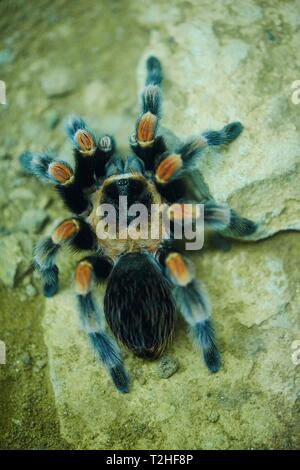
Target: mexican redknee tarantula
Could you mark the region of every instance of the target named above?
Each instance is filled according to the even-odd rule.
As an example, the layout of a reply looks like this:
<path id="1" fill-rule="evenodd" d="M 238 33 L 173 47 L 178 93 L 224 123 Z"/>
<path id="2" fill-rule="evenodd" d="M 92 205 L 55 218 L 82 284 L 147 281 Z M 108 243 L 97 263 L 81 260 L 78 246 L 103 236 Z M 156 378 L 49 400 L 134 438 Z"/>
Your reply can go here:
<path id="1" fill-rule="evenodd" d="M 97 355 L 108 371 L 119 392 L 128 392 L 129 381 L 123 366 L 122 356 L 116 342 L 106 331 L 106 321 L 113 336 L 139 357 L 156 358 L 164 351 L 173 335 L 176 309 L 182 314 L 189 326 L 197 344 L 201 347 L 205 363 L 211 372 L 217 372 L 220 366 L 220 357 L 217 347 L 208 303 L 200 285 L 195 278 L 191 263 L 174 245 L 172 237 L 153 240 L 103 239 L 98 237 L 96 227 L 100 220 L 97 210 L 100 204 L 109 203 L 118 208 L 120 196 L 128 196 L 128 205 L 138 202 L 150 207 L 154 203 L 164 202 L 170 206 L 175 203 L 183 204 L 188 201 L 186 176 L 207 147 L 228 144 L 239 136 L 243 126 L 238 122 L 232 122 L 219 131 L 208 131 L 191 138 L 174 148 L 168 148 L 165 139 L 160 133 L 162 68 L 158 58 L 150 57 L 147 61 L 147 78 L 141 97 L 141 113 L 137 121 L 135 132 L 130 138 L 130 144 L 133 154 L 123 160 L 117 153 L 114 138 L 106 134 L 97 141 L 84 121 L 78 118 L 73 118 L 66 129 L 74 149 L 75 171 L 66 162 L 55 159 L 51 153 L 23 153 L 20 158 L 24 170 L 45 182 L 52 183 L 73 215 L 59 224 L 50 236 L 37 244 L 35 251 L 34 262 L 42 280 L 45 296 L 51 297 L 58 291 L 58 269 L 55 263 L 56 257 L 61 248 L 68 245 L 78 250 L 91 250 L 93 254 L 84 258 L 78 263 L 75 273 L 75 287 L 82 324 Z M 242 217 L 226 206 L 218 204 L 211 197 L 197 202 L 204 203 L 204 222 L 207 227 L 227 236 L 235 238 L 251 235 L 256 229 L 255 223 Z M 108 281 L 104 301 L 104 311 L 97 305 L 92 292 L 94 286 L 104 281 Z M 173 223 L 177 216 L 176 210 L 173 214 Z"/>

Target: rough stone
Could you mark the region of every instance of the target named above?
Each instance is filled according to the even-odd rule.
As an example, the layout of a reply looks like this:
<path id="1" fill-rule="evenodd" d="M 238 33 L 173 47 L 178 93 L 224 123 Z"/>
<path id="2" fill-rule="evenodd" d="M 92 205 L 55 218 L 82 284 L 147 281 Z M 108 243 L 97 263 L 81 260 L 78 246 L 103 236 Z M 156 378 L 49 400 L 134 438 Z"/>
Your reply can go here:
<path id="1" fill-rule="evenodd" d="M 38 41 L 28 41 L 26 55 L 17 53 L 16 58 L 6 69 L 8 83 L 15 83 L 16 99 L 10 102 L 2 122 L 3 145 L 12 157 L 0 159 L 0 193 L 2 213 L 0 251 L 0 280 L 4 279 L 1 321 L 6 338 L 27 350 L 29 341 L 34 343 L 30 352 L 35 361 L 30 380 L 15 365 L 3 373 L 11 393 L 3 392 L 5 430 L 3 447 L 53 447 L 125 449 L 299 449 L 299 364 L 294 359 L 293 343 L 299 340 L 299 233 L 286 233 L 299 229 L 299 171 L 300 167 L 299 108 L 291 102 L 291 85 L 299 76 L 300 7 L 297 1 L 260 4 L 254 0 L 215 2 L 193 0 L 155 3 L 151 0 L 101 3 L 91 0 L 88 8 L 82 8 L 81 2 L 62 2 L 60 16 L 70 21 L 49 21 L 46 36 L 43 31 Z M 253 243 L 232 242 L 218 250 L 206 245 L 200 254 L 192 256 L 198 278 L 204 282 L 210 301 L 223 365 L 219 373 L 210 375 L 202 363 L 201 354 L 190 341 L 183 319 L 178 321 L 174 341 L 166 354 L 178 361 L 180 367 L 170 380 L 161 380 L 158 373 L 159 362 L 146 362 L 125 352 L 125 365 L 130 377 L 130 393 L 124 396 L 117 394 L 106 372 L 96 359 L 80 326 L 72 286 L 75 258 L 59 257 L 60 291 L 56 297 L 46 300 L 43 326 L 45 345 L 42 341 L 37 316 L 42 317 L 45 302 L 39 297 L 28 299 L 24 284 L 21 290 L 7 290 L 29 269 L 31 258 L 33 234 L 15 234 L 14 219 L 17 225 L 25 209 L 46 207 L 53 221 L 67 216 L 62 204 L 56 201 L 48 208 L 50 190 L 16 174 L 17 155 L 26 148 L 37 150 L 49 146 L 57 148 L 62 158 L 71 161 L 71 150 L 58 129 L 49 130 L 45 120 L 49 107 L 48 97 L 59 96 L 54 106 L 61 117 L 75 112 L 82 115 L 99 133 L 108 132 L 116 135 L 119 150 L 125 154 L 128 136 L 133 129 L 137 113 L 135 66 L 140 89 L 144 80 L 144 58 L 152 52 L 163 61 L 164 73 L 162 124 L 174 144 L 174 134 L 181 138 L 208 129 L 220 129 L 230 121 L 241 120 L 245 131 L 228 148 L 207 150 L 198 164 L 211 193 L 218 201 L 226 201 L 237 211 L 260 222 L 260 229 L 253 238 L 261 241 Z M 32 21 L 38 32 L 45 25 L 32 16 L 32 1 L 21 3 L 22 17 Z M 28 188 L 40 196 L 36 202 L 19 194 L 11 196 L 16 189 Z M 44 402 L 43 392 L 50 391 L 44 345 L 48 351 L 50 379 L 54 396 Z M 29 428 L 23 409 L 24 405 L 36 415 Z M 53 2 L 45 2 L 45 18 L 53 16 Z M 42 76 L 43 92 L 32 78 Z M 78 48 L 74 36 L 86 38 Z M 51 59 L 43 53 L 50 46 Z M 20 37 L 13 46 L 18 51 Z M 9 19 L 16 25 L 16 14 Z M 60 428 L 53 425 L 57 416 Z M 101 290 L 95 297 L 101 302 Z"/>
<path id="2" fill-rule="evenodd" d="M 53 110 L 54 111 L 50 111 L 52 112 L 47 113 L 46 117 L 46 121 L 47 127 L 51 130 L 52 130 L 58 125 L 59 121 L 59 116 L 57 112 Z"/>
<path id="3" fill-rule="evenodd" d="M 160 448 L 268 448 L 276 446 L 277 438 L 280 442 L 287 426 L 291 425 L 292 416 L 298 393 L 299 369 L 293 364 L 291 344 L 298 333 L 297 319 L 300 303 L 296 291 L 298 270 L 295 258 L 299 248 L 298 234 L 281 236 L 257 245 L 237 243 L 230 252 L 220 252 L 208 249 L 195 259 L 198 277 L 205 282 L 213 310 L 213 316 L 222 353 L 222 368 L 218 374 L 209 375 L 201 360 L 201 355 L 192 344 L 181 321 L 176 331 L 175 341 L 169 352 L 181 365 L 180 370 L 168 381 L 162 381 L 155 370 L 159 365 L 127 355 L 125 365 L 131 376 L 131 387 L 129 395 L 121 396 L 114 392 L 108 376 L 91 351 L 76 314 L 76 306 L 71 288 L 65 289 L 47 303 L 44 322 L 45 338 L 49 353 L 50 373 L 64 437 L 77 446 L 87 448 L 152 448 L 155 441 Z M 123 424 L 133 425 L 140 421 L 155 434 L 152 439 L 149 434 L 133 434 L 128 445 L 128 436 L 120 432 Z M 136 367 L 145 380 L 136 379 Z M 63 414 L 68 402 L 68 416 Z M 73 422 L 81 424 L 75 430 Z M 278 417 L 278 409 L 282 410 L 282 416 Z"/>
<path id="4" fill-rule="evenodd" d="M 230 18 L 224 18 L 224 8 L 215 8 L 213 22 L 210 17 L 204 20 L 202 7 L 200 12 L 195 4 L 188 15 L 190 21 L 183 22 L 167 21 L 164 28 L 159 28 L 152 32 L 148 47 L 141 58 L 138 70 L 138 80 L 141 88 L 145 73 L 144 69 L 145 57 L 154 52 L 162 59 L 169 86 L 164 95 L 164 115 L 163 124 L 183 138 L 210 128 L 219 129 L 229 121 L 240 120 L 245 128 L 240 137 L 226 149 L 211 149 L 204 154 L 198 165 L 213 196 L 220 201 L 226 201 L 237 210 L 260 223 L 260 229 L 251 239 L 262 239 L 282 230 L 300 230 L 300 222 L 298 210 L 300 199 L 299 173 L 300 169 L 300 147 L 297 108 L 291 101 L 291 96 L 279 85 L 290 78 L 284 77 L 281 64 L 282 54 L 293 56 L 294 52 L 282 45 L 278 46 L 278 55 L 271 45 L 262 45 L 258 58 L 267 50 L 272 68 L 276 73 L 276 85 L 271 88 L 272 72 L 264 71 L 262 61 L 253 59 L 256 48 L 254 21 L 243 35 L 243 40 L 232 38 L 233 30 L 239 31 L 238 23 L 234 26 Z M 174 36 L 177 46 L 170 51 L 166 44 L 166 36 Z M 289 77 L 298 76 L 292 65 L 289 71 Z M 230 25 L 231 35 L 225 34 Z M 240 22 L 243 13 L 237 13 Z M 265 73 L 267 78 L 259 80 Z M 261 13 L 260 8 L 254 8 Z"/>
<path id="5" fill-rule="evenodd" d="M 86 85 L 83 92 L 83 98 L 86 109 L 89 109 L 94 106 L 96 99 L 100 99 L 100 103 L 103 110 L 105 107 L 113 97 L 112 91 L 108 84 L 106 84 L 99 80 L 95 80 L 97 81 L 93 81 Z"/>
<path id="6" fill-rule="evenodd" d="M 1 261 L 0 266 L 0 279 L 6 287 L 14 287 L 15 284 L 18 278 L 25 274 L 30 268 L 32 260 L 32 241 L 22 233 L 17 233 L 5 236 L 0 239 L 0 257 Z"/>
<path id="7" fill-rule="evenodd" d="M 180 368 L 171 380 L 161 380 L 157 372 L 158 364 L 144 361 L 127 354 L 125 363 L 131 377 L 130 393 L 123 397 L 114 392 L 109 378 L 92 353 L 75 313 L 76 307 L 71 289 L 67 286 L 54 298 L 47 301 L 44 322 L 45 340 L 48 348 L 50 373 L 63 435 L 67 441 L 80 448 L 199 448 L 203 449 L 296 447 L 297 437 L 289 430 L 296 429 L 295 409 L 298 395 L 299 370 L 291 360 L 291 343 L 299 336 L 298 317 L 299 304 L 297 254 L 299 250 L 298 234 L 285 234 L 254 244 L 234 243 L 226 251 L 207 249 L 194 258 L 198 278 L 204 281 L 212 306 L 214 320 L 222 354 L 222 368 L 218 374 L 210 375 L 201 362 L 201 355 L 191 343 L 182 321 L 177 327 L 175 341 L 168 353 L 180 363 Z M 175 1 L 167 22 L 163 20 L 168 11 L 165 1 L 159 8 L 147 0 L 142 7 L 137 1 L 131 1 L 138 23 L 149 28 L 149 42 L 141 57 L 137 72 L 140 89 L 143 83 L 145 57 L 153 52 L 161 58 L 166 78 L 163 107 L 163 126 L 181 138 L 210 128 L 219 129 L 232 120 L 241 120 L 246 127 L 240 137 L 227 148 L 208 150 L 199 162 L 198 168 L 202 173 L 212 195 L 221 202 L 226 201 L 243 215 L 260 222 L 260 229 L 252 239 L 264 239 L 282 231 L 300 229 L 298 207 L 300 199 L 299 175 L 300 159 L 299 131 L 289 95 L 282 91 L 282 83 L 295 80 L 297 49 L 277 42 L 276 50 L 266 34 L 265 43 L 257 44 L 265 12 L 254 2 L 244 2 L 240 9 L 232 2 L 224 6 L 207 4 L 207 8 L 193 0 L 185 7 Z M 281 6 L 281 16 L 291 25 L 289 10 Z M 289 76 L 284 76 L 288 67 L 282 68 L 282 56 L 288 56 Z M 94 95 L 94 84 L 87 88 L 85 100 Z M 295 24 L 292 35 L 295 41 L 299 34 Z M 275 25 L 272 29 L 273 38 L 280 35 Z M 139 432 L 139 424 L 143 425 L 147 432 Z"/>
<path id="8" fill-rule="evenodd" d="M 41 197 L 40 197 L 37 205 L 39 209 L 45 209 L 50 205 L 52 201 L 52 197 L 48 194 L 42 194 Z"/>
<path id="9" fill-rule="evenodd" d="M 178 363 L 175 359 L 167 357 L 163 357 L 159 362 L 158 369 L 158 373 L 160 377 L 160 378 L 167 379 L 173 375 L 175 374 L 178 369 Z"/>
<path id="10" fill-rule="evenodd" d="M 37 295 L 37 291 L 35 287 L 31 284 L 28 284 L 25 289 L 26 295 L 29 297 L 33 297 Z"/>
<path id="11" fill-rule="evenodd" d="M 40 359 L 36 361 L 35 368 L 38 371 L 40 371 L 45 368 L 47 364 L 47 360 L 45 359 Z"/>
<path id="12" fill-rule="evenodd" d="M 19 227 L 23 230 L 32 233 L 38 233 L 43 227 L 48 218 L 48 215 L 43 210 L 39 209 L 30 209 L 25 212 L 24 213 L 20 221 Z"/>
<path id="13" fill-rule="evenodd" d="M 0 160 L 3 160 L 9 158 L 9 156 L 10 156 L 8 151 L 7 150 L 4 146 L 1 146 L 0 149 Z"/>
<path id="14" fill-rule="evenodd" d="M 21 360 L 25 367 L 26 366 L 30 366 L 32 363 L 32 359 L 29 353 L 27 352 L 26 352 L 21 356 Z"/>
<path id="15" fill-rule="evenodd" d="M 23 201 L 21 202 L 33 201 L 31 200 L 35 199 L 35 195 L 32 190 L 29 189 L 25 187 L 17 187 L 17 188 L 12 190 L 9 196 L 11 200 L 19 199 Z"/>
<path id="16" fill-rule="evenodd" d="M 11 50 L 7 48 L 0 51 L 0 66 L 3 66 L 9 64 L 14 61 L 15 55 Z"/>
<path id="17" fill-rule="evenodd" d="M 41 86 L 43 90 L 47 97 L 51 98 L 65 95 L 71 93 L 74 89 L 76 85 L 74 77 L 69 68 L 63 67 L 58 67 L 48 70 L 41 78 Z"/>
<path id="18" fill-rule="evenodd" d="M 207 419 L 212 423 L 216 423 L 219 419 L 220 417 L 219 413 L 212 411 L 209 415 Z"/>

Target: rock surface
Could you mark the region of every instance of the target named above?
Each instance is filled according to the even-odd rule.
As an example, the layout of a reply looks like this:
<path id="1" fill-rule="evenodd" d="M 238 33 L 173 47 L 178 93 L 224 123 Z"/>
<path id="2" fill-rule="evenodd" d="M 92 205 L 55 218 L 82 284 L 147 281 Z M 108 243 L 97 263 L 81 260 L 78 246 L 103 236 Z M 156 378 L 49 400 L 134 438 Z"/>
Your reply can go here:
<path id="1" fill-rule="evenodd" d="M 145 449 L 217 449 L 274 448 L 295 449 L 300 447 L 299 364 L 293 361 L 294 345 L 300 338 L 299 233 L 286 233 L 299 230 L 300 170 L 299 107 L 291 102 L 291 85 L 299 76 L 300 6 L 297 0 L 275 4 L 250 0 L 215 2 L 194 0 L 154 1 L 102 2 L 87 0 L 83 2 L 65 2 L 45 1 L 43 11 L 37 11 L 30 1 L 20 3 L 20 15 L 9 14 L 10 22 L 2 27 L 5 15 L 0 15 L 0 31 L 15 31 L 5 42 L 0 59 L 8 92 L 6 108 L 1 107 L 0 194 L 1 219 L 0 264 L 1 315 L 0 336 L 9 346 L 10 361 L 0 378 L 0 425 L 5 431 L 0 437 L 0 447 Z M 44 301 L 35 291 L 37 276 L 25 276 L 30 267 L 32 245 L 36 238 L 31 229 L 25 235 L 19 225 L 25 211 L 46 210 L 52 225 L 67 214 L 50 189 L 26 178 L 19 170 L 17 156 L 27 148 L 34 151 L 53 146 L 65 160 L 71 161 L 71 151 L 56 120 L 64 121 L 68 114 L 78 113 L 88 120 L 99 136 L 104 132 L 115 133 L 121 153 L 128 154 L 127 139 L 133 128 L 138 113 L 136 95 L 144 79 L 144 61 L 151 52 L 162 60 L 165 75 L 162 125 L 181 138 L 209 129 L 220 129 L 229 121 L 240 120 L 245 127 L 241 136 L 227 148 L 206 151 L 198 166 L 214 197 L 261 224 L 254 243 L 233 242 L 221 251 L 208 248 L 193 258 L 199 279 L 204 281 L 211 303 L 223 363 L 219 374 L 210 375 L 203 365 L 200 354 L 190 341 L 183 321 L 179 319 L 174 342 L 166 354 L 180 364 L 177 373 L 162 381 L 158 372 L 159 362 L 142 361 L 126 353 L 125 363 L 131 378 L 130 394 L 123 396 L 116 393 L 106 373 L 96 360 L 79 325 L 72 287 L 74 257 L 60 257 L 61 289 L 55 298 Z M 26 281 L 19 289 L 18 280 L 24 276 Z"/>
<path id="2" fill-rule="evenodd" d="M 5 50 L 0 50 L 0 67 L 11 63 L 14 59 L 14 55 L 11 50 L 7 49 L 3 49 Z"/>
<path id="3" fill-rule="evenodd" d="M 187 16 L 186 21 L 167 21 L 162 29 L 159 23 L 150 36 L 149 45 L 141 58 L 138 73 L 140 88 L 144 79 L 144 64 L 146 56 L 155 52 L 163 62 L 169 86 L 164 98 L 164 125 L 182 137 L 193 135 L 208 129 L 219 129 L 229 122 L 239 120 L 245 127 L 240 137 L 226 149 L 208 150 L 199 163 L 199 167 L 214 197 L 220 201 L 226 201 L 234 208 L 260 223 L 260 229 L 251 239 L 260 239 L 270 236 L 279 231 L 291 229 L 300 230 L 299 204 L 300 200 L 300 163 L 299 108 L 291 102 L 291 85 L 298 72 L 290 66 L 287 75 L 282 67 L 283 55 L 292 57 L 295 51 L 289 47 L 287 38 L 282 38 L 276 48 L 264 33 L 267 21 L 273 21 L 274 33 L 290 21 L 288 9 L 282 7 L 283 20 L 279 20 L 280 13 L 273 12 L 267 20 L 264 10 L 250 2 L 242 2 L 238 12 L 232 2 L 225 8 L 219 4 L 214 6 L 213 13 L 197 7 L 197 2 L 190 2 L 190 8 L 184 11 Z M 246 21 L 243 10 L 252 12 Z M 235 38 L 242 26 L 242 39 Z M 173 48 L 167 46 L 168 38 L 173 41 Z M 235 15 L 226 16 L 226 12 L 234 11 Z M 272 63 L 272 71 L 267 67 Z"/>
<path id="4" fill-rule="evenodd" d="M 16 282 L 16 281 L 30 269 L 32 261 L 32 242 L 28 237 L 21 233 L 11 234 L 12 235 L 5 236 L 0 239 L 0 281 L 7 287 L 13 288 Z"/>
<path id="5" fill-rule="evenodd" d="M 51 70 L 46 73 L 41 79 L 41 86 L 47 97 L 51 98 L 60 96 L 65 95 L 73 91 L 75 87 L 75 83 L 74 78 L 71 72 L 68 68 L 63 67 L 59 67 Z"/>
<path id="6" fill-rule="evenodd" d="M 32 233 L 36 233 L 40 232 L 48 218 L 47 214 L 41 209 L 30 209 L 26 211 L 25 211 L 20 221 L 20 222 L 19 226 L 21 230 Z"/>
<path id="7" fill-rule="evenodd" d="M 280 446 L 289 447 L 296 437 L 286 431 L 295 424 L 293 410 L 297 410 L 298 390 L 296 383 L 297 371 L 291 359 L 291 342 L 297 335 L 297 312 L 300 297 L 296 292 L 297 268 L 292 258 L 299 246 L 299 237 L 279 238 L 254 246 L 239 244 L 226 253 L 206 251 L 197 259 L 198 276 L 206 281 L 223 354 L 223 367 L 219 374 L 212 376 L 206 371 L 196 350 L 190 343 L 181 324 L 171 352 L 182 365 L 179 371 L 167 381 L 159 381 L 153 365 L 128 356 L 125 363 L 132 376 L 131 393 L 124 397 L 112 392 L 110 381 L 93 356 L 79 327 L 71 292 L 66 290 L 47 303 L 44 327 L 49 353 L 51 375 L 64 437 L 81 448 L 153 448 L 153 442 L 156 448 L 270 448 Z M 228 149 L 208 150 L 199 163 L 199 168 L 216 200 L 226 201 L 243 215 L 260 222 L 260 230 L 254 238 L 261 239 L 283 230 L 300 229 L 299 218 L 300 187 L 299 182 L 300 151 L 299 130 L 293 120 L 293 111 L 282 66 L 282 57 L 287 47 L 283 40 L 276 50 L 264 32 L 263 10 L 249 2 L 237 11 L 232 3 L 225 8 L 215 5 L 212 15 L 211 6 L 199 9 L 198 2 L 189 2 L 189 8 L 182 9 L 179 2 L 170 15 L 167 5 L 154 6 L 131 2 L 138 13 L 137 21 L 151 28 L 149 43 L 141 57 L 138 69 L 138 81 L 142 87 L 145 57 L 151 53 L 157 54 L 163 62 L 167 83 L 164 98 L 164 125 L 182 138 L 209 128 L 219 129 L 231 120 L 241 120 L 246 129 Z M 267 71 L 269 62 L 277 77 L 275 90 L 271 87 L 272 73 Z M 168 11 L 168 21 L 163 21 L 163 16 L 155 11 Z M 242 38 L 238 38 L 241 26 L 243 30 Z"/>
<path id="8" fill-rule="evenodd" d="M 224 253 L 208 250 L 196 258 L 198 275 L 205 283 L 210 299 L 222 354 L 222 368 L 218 374 L 209 375 L 202 362 L 201 355 L 193 345 L 185 331 L 184 322 L 179 322 L 174 343 L 169 351 L 180 364 L 178 372 L 167 380 L 161 380 L 156 371 L 157 365 L 127 355 L 125 363 L 131 377 L 130 394 L 123 396 L 114 391 L 109 378 L 90 350 L 87 339 L 80 329 L 72 289 L 66 288 L 55 297 L 47 302 L 44 323 L 45 337 L 49 353 L 50 373 L 60 417 L 63 436 L 79 448 L 139 449 L 146 448 L 173 449 L 277 448 L 294 446 L 300 436 L 296 433 L 298 416 L 300 376 L 299 370 L 292 360 L 292 341 L 299 336 L 298 315 L 300 305 L 298 271 L 296 256 L 299 248 L 298 235 L 284 236 L 255 245 L 238 243 L 230 252 Z"/>
<path id="9" fill-rule="evenodd" d="M 174 375 L 178 369 L 178 362 L 173 358 L 165 357 L 165 356 L 160 359 L 158 369 L 158 373 L 160 377 L 160 378 L 167 379 Z"/>

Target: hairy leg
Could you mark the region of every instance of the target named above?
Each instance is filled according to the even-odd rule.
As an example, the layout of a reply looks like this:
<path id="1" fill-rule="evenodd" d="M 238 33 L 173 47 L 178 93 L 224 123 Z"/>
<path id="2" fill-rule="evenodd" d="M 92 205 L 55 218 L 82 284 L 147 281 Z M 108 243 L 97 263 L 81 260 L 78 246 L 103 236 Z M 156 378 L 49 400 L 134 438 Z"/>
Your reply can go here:
<path id="1" fill-rule="evenodd" d="M 203 212 L 204 223 L 204 227 L 230 238 L 240 238 L 252 235 L 257 229 L 257 224 L 250 220 L 242 217 L 236 213 L 233 209 L 231 209 L 225 204 L 217 204 L 214 200 L 210 200 L 203 203 L 204 214 Z M 171 229 L 176 223 L 182 225 L 193 224 L 194 227 L 196 222 L 201 217 L 201 209 L 198 202 L 181 199 L 176 203 L 170 205 L 168 209 L 167 216 L 172 224 Z"/>
<path id="2" fill-rule="evenodd" d="M 141 95 L 141 113 L 137 121 L 135 133 L 130 137 L 130 145 L 135 154 L 144 161 L 146 170 L 153 170 L 155 157 L 159 155 L 167 150 L 163 137 L 158 135 L 159 123 L 161 116 L 161 104 L 162 98 L 161 89 L 161 85 L 163 78 L 161 65 L 159 61 L 156 57 L 152 56 L 148 58 L 146 65 L 147 72 L 145 86 Z"/>
<path id="3" fill-rule="evenodd" d="M 211 314 L 209 305 L 200 283 L 195 278 L 192 266 L 188 260 L 177 252 L 167 252 L 162 254 L 160 260 L 165 267 L 165 273 L 174 286 L 174 296 L 179 309 L 189 326 L 193 338 L 202 351 L 204 360 L 208 368 L 212 372 L 218 372 L 221 363 L 220 356 L 216 343 L 214 330 L 211 318 Z"/>
<path id="4" fill-rule="evenodd" d="M 66 131 L 74 149 L 75 169 L 75 174 L 76 180 L 82 187 L 87 189 L 92 188 L 97 180 L 105 175 L 105 166 L 115 150 L 115 142 L 113 137 L 108 135 L 102 136 L 97 143 L 96 138 L 94 134 L 80 117 L 72 117 L 66 127 Z"/>
<path id="5" fill-rule="evenodd" d="M 102 136 L 97 144 L 94 135 L 82 119 L 75 117 L 71 119 L 66 127 L 66 131 L 74 149 L 75 171 L 66 162 L 56 159 L 54 154 L 50 152 L 32 153 L 34 152 L 24 152 L 20 157 L 20 161 L 21 165 L 26 172 L 34 175 L 42 181 L 55 185 L 57 191 L 62 198 L 69 210 L 75 214 L 82 215 L 87 215 L 91 206 L 88 196 L 89 193 L 96 189 L 96 183 L 105 176 L 105 167 L 115 150 L 115 142 L 113 137 L 106 135 Z"/>
<path id="6" fill-rule="evenodd" d="M 213 201 L 208 201 L 204 206 L 204 221 L 206 226 L 223 235 L 230 238 L 240 238 L 249 236 L 255 233 L 258 227 L 256 223 L 246 218 L 241 217 L 237 212 L 230 208 L 225 204 L 218 204 Z"/>
<path id="7" fill-rule="evenodd" d="M 75 285 L 81 322 L 84 329 L 88 336 L 93 349 L 106 368 L 116 387 L 122 393 L 128 393 L 128 378 L 123 366 L 123 362 L 121 353 L 116 343 L 105 331 L 105 322 L 103 310 L 96 303 L 92 293 L 93 285 L 104 280 L 109 276 L 112 266 L 106 258 L 102 257 L 91 256 L 81 260 L 77 266 L 75 274 Z"/>
<path id="8" fill-rule="evenodd" d="M 230 123 L 223 128 L 219 131 L 210 130 L 202 133 L 202 135 L 206 138 L 208 146 L 219 146 L 229 144 L 239 136 L 243 129 L 243 127 L 241 123 L 237 121 Z"/>
<path id="9" fill-rule="evenodd" d="M 84 193 L 81 185 L 69 164 L 61 160 L 56 160 L 53 153 L 49 152 L 34 153 L 32 152 L 25 152 L 20 157 L 20 162 L 22 167 L 27 173 L 35 176 L 41 181 L 54 185 L 58 193 L 59 193 L 68 209 L 72 212 L 79 215 L 84 214 L 89 211 L 90 205 L 89 199 L 87 197 Z"/>
<path id="10" fill-rule="evenodd" d="M 51 236 L 44 239 L 36 244 L 34 256 L 34 264 L 40 275 L 43 285 L 44 296 L 49 297 L 55 295 L 58 289 L 58 268 L 55 263 L 56 257 L 60 250 L 64 246 L 72 246 L 77 249 L 93 249 L 95 241 L 94 236 L 88 224 L 82 220 L 77 218 L 71 218 L 73 219 L 68 219 L 59 224 L 53 232 Z"/>
<path id="11" fill-rule="evenodd" d="M 157 190 L 159 191 L 162 196 L 170 202 L 175 202 L 182 198 L 186 197 L 186 187 L 185 178 L 188 170 L 192 168 L 195 162 L 200 156 L 203 150 L 207 145 L 205 140 L 198 137 L 194 137 L 182 143 L 172 152 L 167 151 L 155 159 L 155 169 L 154 178 Z"/>

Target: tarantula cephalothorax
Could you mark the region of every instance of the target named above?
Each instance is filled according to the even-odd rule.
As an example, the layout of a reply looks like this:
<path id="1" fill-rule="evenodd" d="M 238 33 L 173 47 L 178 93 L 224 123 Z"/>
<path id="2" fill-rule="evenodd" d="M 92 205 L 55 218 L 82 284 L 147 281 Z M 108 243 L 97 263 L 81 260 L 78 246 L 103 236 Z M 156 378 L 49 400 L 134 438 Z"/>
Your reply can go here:
<path id="1" fill-rule="evenodd" d="M 75 274 L 75 286 L 82 325 L 97 355 L 107 369 L 115 385 L 120 392 L 128 392 L 128 377 L 123 366 L 122 356 L 116 341 L 106 332 L 105 319 L 113 335 L 130 350 L 140 357 L 155 358 L 162 353 L 172 337 L 177 309 L 182 314 L 189 326 L 197 344 L 201 347 L 205 363 L 211 372 L 217 372 L 220 366 L 220 358 L 214 335 L 209 306 L 201 287 L 195 278 L 190 262 L 175 246 L 171 237 L 152 240 L 104 239 L 98 236 L 100 218 L 97 209 L 101 203 L 109 203 L 118 208 L 120 196 L 126 196 L 129 204 L 142 203 L 148 207 L 153 203 L 182 204 L 187 200 L 186 176 L 206 147 L 227 144 L 234 140 L 243 130 L 239 122 L 230 123 L 220 131 L 207 131 L 180 144 L 174 149 L 168 149 L 165 140 L 159 132 L 162 72 L 161 65 L 157 58 L 151 56 L 147 61 L 147 78 L 141 97 L 141 113 L 137 121 L 135 131 L 129 140 L 133 155 L 123 159 L 115 153 L 115 140 L 109 135 L 102 136 L 98 142 L 83 120 L 74 117 L 66 129 L 74 149 L 75 171 L 65 162 L 57 159 L 50 153 L 23 153 L 20 158 L 24 170 L 45 182 L 53 184 L 73 215 L 59 224 L 50 236 L 37 244 L 35 251 L 35 264 L 43 283 L 45 297 L 53 296 L 58 290 L 58 269 L 54 261 L 61 247 L 70 246 L 78 250 L 91 250 L 93 254 L 84 258 L 78 263 Z M 206 226 L 229 237 L 238 238 L 251 234 L 257 229 L 254 223 L 241 217 L 227 206 L 216 204 L 211 196 L 199 200 L 204 203 L 204 221 Z M 92 292 L 94 285 L 107 280 L 107 287 L 104 300 L 104 311 L 97 305 Z M 176 210 L 172 217 L 176 219 Z"/>

